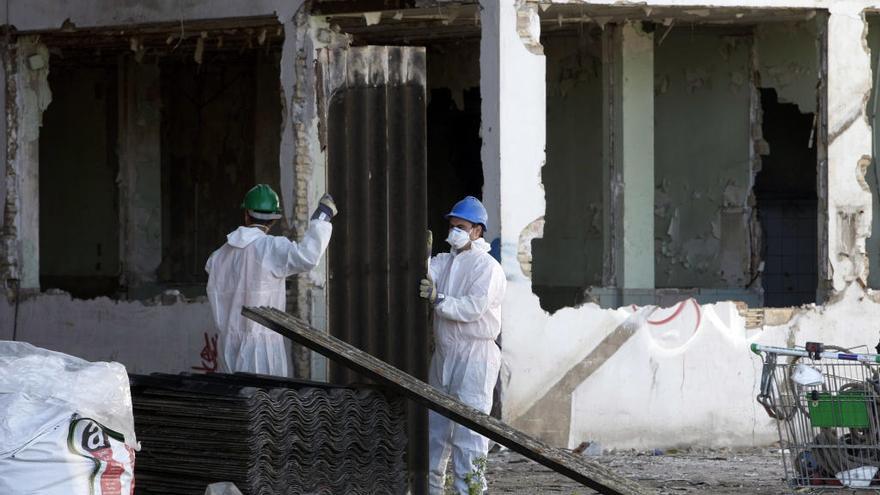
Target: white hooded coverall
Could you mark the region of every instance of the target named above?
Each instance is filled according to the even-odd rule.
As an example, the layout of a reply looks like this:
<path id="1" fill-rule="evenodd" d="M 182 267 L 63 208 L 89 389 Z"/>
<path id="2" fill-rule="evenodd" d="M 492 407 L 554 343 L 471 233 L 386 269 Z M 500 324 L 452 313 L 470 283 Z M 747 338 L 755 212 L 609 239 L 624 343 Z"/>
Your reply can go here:
<path id="1" fill-rule="evenodd" d="M 327 247 L 332 233 L 332 225 L 326 221 L 313 219 L 301 243 L 292 242 L 287 237 L 267 235 L 261 228 L 241 226 L 227 236 L 227 243 L 212 253 L 204 267 L 209 275 L 207 292 L 215 323 L 220 333 L 218 351 L 222 370 L 226 372 L 247 372 L 280 376 L 288 376 L 288 360 L 282 336 L 241 315 L 242 306 L 269 306 L 284 311 L 286 307 L 285 280 L 288 276 L 309 271 L 316 266 Z"/>
<path id="2" fill-rule="evenodd" d="M 434 307 L 434 324 L 435 350 L 429 370 L 429 383 L 466 404 L 488 414 L 492 405 L 493 390 L 499 373 L 501 355 L 495 340 L 500 333 L 501 317 L 501 305 L 506 287 L 505 275 L 499 263 L 489 255 L 490 245 L 481 238 L 471 242 L 471 249 L 458 252 L 438 254 L 430 260 L 429 271 L 438 292 L 446 297 Z M 431 494 L 442 494 L 446 467 L 451 454 L 453 464 L 455 493 L 469 493 L 465 476 L 475 471 L 474 461 L 488 454 L 488 439 L 430 410 L 429 415 L 429 482 Z"/>

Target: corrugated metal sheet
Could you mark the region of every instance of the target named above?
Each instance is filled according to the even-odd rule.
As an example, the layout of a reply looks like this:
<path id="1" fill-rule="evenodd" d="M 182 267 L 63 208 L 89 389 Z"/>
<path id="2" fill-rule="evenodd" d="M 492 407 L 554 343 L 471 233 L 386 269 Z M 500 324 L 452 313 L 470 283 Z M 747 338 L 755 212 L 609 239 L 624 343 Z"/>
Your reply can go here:
<path id="1" fill-rule="evenodd" d="M 357 47 L 341 50 L 323 50 L 320 55 L 319 72 L 324 135 L 328 162 L 328 188 L 339 203 L 342 213 L 334 222 L 334 235 L 329 250 L 329 333 L 419 378 L 426 379 L 430 352 L 427 304 L 417 296 L 418 282 L 426 271 L 427 192 L 425 50 L 417 47 Z M 426 472 L 427 419 L 424 409 L 412 406 L 408 432 L 410 439 L 410 469 L 414 477 L 413 491 L 419 494 Z M 330 371 L 331 380 L 342 383 L 365 380 L 333 362 Z"/>

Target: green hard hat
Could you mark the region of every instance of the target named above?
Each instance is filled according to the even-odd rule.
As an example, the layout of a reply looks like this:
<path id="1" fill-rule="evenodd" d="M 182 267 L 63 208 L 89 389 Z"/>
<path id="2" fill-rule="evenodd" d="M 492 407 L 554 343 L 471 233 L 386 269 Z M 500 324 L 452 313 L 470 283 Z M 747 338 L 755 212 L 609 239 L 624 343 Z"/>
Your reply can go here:
<path id="1" fill-rule="evenodd" d="M 254 218 L 264 220 L 271 220 L 281 218 L 280 202 L 277 193 L 269 186 L 265 184 L 258 184 L 248 191 L 245 196 L 242 206 L 243 209 L 247 210 L 248 214 Z"/>

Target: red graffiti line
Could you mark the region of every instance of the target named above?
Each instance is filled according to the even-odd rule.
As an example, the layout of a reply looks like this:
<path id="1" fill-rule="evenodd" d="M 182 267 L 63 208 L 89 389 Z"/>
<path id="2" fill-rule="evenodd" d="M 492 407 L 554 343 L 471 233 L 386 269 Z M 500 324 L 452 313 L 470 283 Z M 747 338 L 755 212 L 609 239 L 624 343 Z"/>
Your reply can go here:
<path id="1" fill-rule="evenodd" d="M 698 302 L 693 298 L 688 298 L 690 299 L 679 301 L 675 310 L 670 316 L 661 320 L 653 320 L 647 319 L 646 323 L 655 326 L 661 326 L 666 324 L 677 318 L 682 312 L 688 303 L 691 303 L 696 311 L 696 324 L 694 329 L 695 333 L 699 329 L 702 319 L 701 308 Z M 655 306 L 649 314 L 648 318 L 661 308 Z M 631 308 L 635 311 L 638 307 L 633 304 Z"/>
<path id="2" fill-rule="evenodd" d="M 217 334 L 211 337 L 205 331 L 204 335 L 205 345 L 200 352 L 201 366 L 193 366 L 192 369 L 198 371 L 203 371 L 207 373 L 212 373 L 216 371 L 218 367 L 218 338 Z"/>

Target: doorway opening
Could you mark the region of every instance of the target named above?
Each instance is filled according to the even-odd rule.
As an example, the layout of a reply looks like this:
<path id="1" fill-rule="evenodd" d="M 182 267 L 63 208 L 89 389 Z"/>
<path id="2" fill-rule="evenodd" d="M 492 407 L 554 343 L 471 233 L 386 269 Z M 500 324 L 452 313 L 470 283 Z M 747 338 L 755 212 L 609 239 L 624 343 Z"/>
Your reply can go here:
<path id="1" fill-rule="evenodd" d="M 764 291 L 764 305 L 768 307 L 794 306 L 816 302 L 818 281 L 817 245 L 818 241 L 817 158 L 815 138 L 813 134 L 814 113 L 800 113 L 797 104 L 781 103 L 774 89 L 760 88 L 761 106 L 763 110 L 762 130 L 764 139 L 769 145 L 769 153 L 761 157 L 761 169 L 756 177 L 754 191 L 762 232 L 764 269 L 762 279 Z"/>

